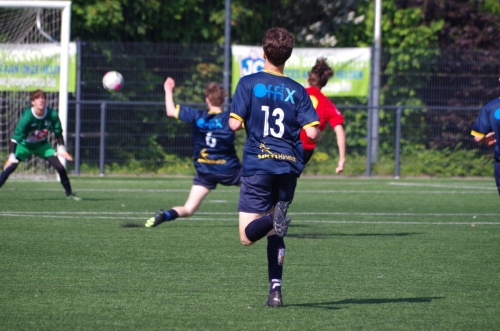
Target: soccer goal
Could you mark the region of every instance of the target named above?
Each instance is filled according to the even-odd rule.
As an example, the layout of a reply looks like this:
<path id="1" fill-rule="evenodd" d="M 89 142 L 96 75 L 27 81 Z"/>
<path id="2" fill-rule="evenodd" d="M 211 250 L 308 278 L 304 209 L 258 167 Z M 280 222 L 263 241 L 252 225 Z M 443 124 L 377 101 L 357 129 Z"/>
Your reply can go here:
<path id="1" fill-rule="evenodd" d="M 68 85 L 70 22 L 70 13 L 71 1 L 31 1 L 18 0 L 14 1 L 0 1 L 0 152 L 1 164 L 5 161 L 8 154 L 9 143 L 22 110 L 31 106 L 29 98 L 30 92 L 37 89 L 43 89 L 47 94 L 47 106 L 58 110 L 63 129 L 65 141 L 67 141 Z M 33 158 L 28 160 L 14 173 L 26 176 L 45 176 L 52 173 L 45 161 L 38 158 Z"/>

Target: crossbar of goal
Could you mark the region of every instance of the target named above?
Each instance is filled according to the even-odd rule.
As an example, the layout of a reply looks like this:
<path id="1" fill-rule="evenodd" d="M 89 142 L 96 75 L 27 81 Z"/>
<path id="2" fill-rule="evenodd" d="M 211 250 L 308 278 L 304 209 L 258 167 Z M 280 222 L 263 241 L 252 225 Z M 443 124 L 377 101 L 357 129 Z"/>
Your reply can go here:
<path id="1" fill-rule="evenodd" d="M 68 107 L 68 83 L 69 61 L 70 22 L 71 12 L 71 1 L 35 1 L 18 0 L 14 1 L 0 1 L 0 8 L 38 8 L 61 9 L 61 26 L 60 45 L 61 49 L 60 64 L 60 76 L 59 99 L 59 107 L 58 111 L 63 131 L 64 140 L 67 141 L 67 129 Z"/>

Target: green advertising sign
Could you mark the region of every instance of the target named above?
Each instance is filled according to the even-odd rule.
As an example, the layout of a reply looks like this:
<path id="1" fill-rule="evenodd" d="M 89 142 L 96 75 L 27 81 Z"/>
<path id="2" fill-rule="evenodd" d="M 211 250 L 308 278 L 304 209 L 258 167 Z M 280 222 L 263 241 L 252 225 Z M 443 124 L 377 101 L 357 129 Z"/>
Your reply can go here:
<path id="1" fill-rule="evenodd" d="M 286 63 L 285 67 L 284 74 L 307 87 L 307 75 L 319 57 L 326 57 L 334 70 L 335 75 L 322 90 L 324 94 L 330 97 L 367 97 L 370 80 L 370 61 L 371 55 L 370 48 L 339 48 L 335 49 L 319 48 L 295 48 L 290 58 Z M 264 65 L 263 52 L 261 47 L 234 45 L 232 48 L 232 92 L 234 92 L 238 81 L 243 76 L 263 70 Z"/>
<path id="2" fill-rule="evenodd" d="M 55 92 L 59 91 L 60 74 L 60 46 L 56 44 L 0 44 L 0 90 L 5 91 L 31 91 L 37 89 L 42 89 L 48 92 Z M 74 92 L 76 89 L 76 43 L 69 43 L 69 50 L 68 92 Z"/>

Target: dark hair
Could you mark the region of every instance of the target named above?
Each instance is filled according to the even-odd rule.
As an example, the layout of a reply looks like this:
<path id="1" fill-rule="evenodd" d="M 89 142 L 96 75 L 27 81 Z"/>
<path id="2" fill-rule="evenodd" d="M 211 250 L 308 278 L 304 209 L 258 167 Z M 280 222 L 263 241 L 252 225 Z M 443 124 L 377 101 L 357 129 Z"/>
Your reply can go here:
<path id="1" fill-rule="evenodd" d="M 327 59 L 323 57 L 317 59 L 316 63 L 308 74 L 308 80 L 309 85 L 317 87 L 320 89 L 326 85 L 328 81 L 334 74 L 334 72 L 327 62 Z"/>
<path id="2" fill-rule="evenodd" d="M 30 93 L 30 101 L 34 101 L 36 99 L 40 97 L 42 97 L 46 99 L 46 95 L 44 91 L 39 89 Z"/>
<path id="3" fill-rule="evenodd" d="M 222 106 L 224 103 L 225 98 L 228 94 L 226 90 L 221 87 L 220 85 L 215 82 L 210 82 L 206 87 L 204 92 L 206 97 L 208 98 L 210 102 L 213 106 L 218 107 Z"/>
<path id="4" fill-rule="evenodd" d="M 292 34 L 284 28 L 275 27 L 269 29 L 266 31 L 262 41 L 262 46 L 265 54 L 267 58 L 273 65 L 278 66 L 283 65 L 288 59 L 291 55 L 294 45 L 294 38 Z"/>

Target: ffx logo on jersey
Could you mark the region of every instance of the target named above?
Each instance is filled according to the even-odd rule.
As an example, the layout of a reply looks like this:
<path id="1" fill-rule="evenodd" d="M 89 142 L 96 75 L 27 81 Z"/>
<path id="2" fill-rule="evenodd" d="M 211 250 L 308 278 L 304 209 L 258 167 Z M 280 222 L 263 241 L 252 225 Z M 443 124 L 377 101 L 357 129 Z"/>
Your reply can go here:
<path id="1" fill-rule="evenodd" d="M 253 89 L 254 95 L 258 98 L 262 98 L 266 97 L 270 99 L 283 101 L 288 102 L 294 103 L 293 95 L 294 95 L 296 91 L 285 87 L 284 84 L 278 86 L 268 85 L 267 87 L 263 84 L 256 84 Z M 285 96 L 285 91 L 287 95 Z"/>

